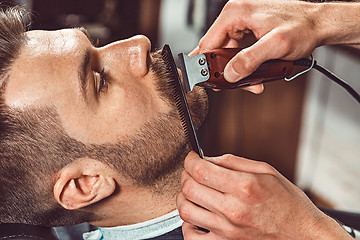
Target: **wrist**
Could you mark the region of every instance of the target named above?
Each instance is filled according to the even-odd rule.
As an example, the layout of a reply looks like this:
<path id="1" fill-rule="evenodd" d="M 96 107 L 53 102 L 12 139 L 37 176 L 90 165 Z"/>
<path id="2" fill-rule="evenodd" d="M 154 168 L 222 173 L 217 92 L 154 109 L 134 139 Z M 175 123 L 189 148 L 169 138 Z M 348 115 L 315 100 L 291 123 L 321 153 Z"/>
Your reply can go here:
<path id="1" fill-rule="evenodd" d="M 307 239 L 328 240 L 354 240 L 354 238 L 344 229 L 342 225 L 338 223 L 335 219 L 331 218 L 323 213 L 321 213 L 313 223 L 312 225 L 312 229 L 311 233 L 315 233 L 308 237 Z"/>

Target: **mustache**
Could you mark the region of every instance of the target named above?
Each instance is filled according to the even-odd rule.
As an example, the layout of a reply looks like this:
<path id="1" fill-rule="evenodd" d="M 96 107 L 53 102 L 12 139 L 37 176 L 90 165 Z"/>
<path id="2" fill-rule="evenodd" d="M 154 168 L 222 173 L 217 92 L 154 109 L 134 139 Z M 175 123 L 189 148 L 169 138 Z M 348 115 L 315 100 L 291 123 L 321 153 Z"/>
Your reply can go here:
<path id="1" fill-rule="evenodd" d="M 158 49 L 160 50 L 155 51 L 150 54 L 151 58 L 151 62 L 149 67 L 154 75 L 156 89 L 160 92 L 160 97 L 164 99 L 164 101 L 171 105 L 172 109 L 177 111 L 175 98 L 173 93 L 174 91 L 173 84 L 169 82 L 171 82 L 173 76 L 162 57 L 161 53 L 162 49 Z M 186 99 L 187 99 L 191 115 L 196 129 L 201 125 L 207 114 L 208 110 L 208 100 L 206 92 L 204 88 L 199 86 L 195 86 L 193 92 L 186 94 Z"/>
<path id="2" fill-rule="evenodd" d="M 163 60 L 162 55 L 161 53 L 162 49 L 160 49 L 150 53 L 150 57 L 151 59 L 149 68 L 152 73 L 153 73 L 155 82 L 155 85 L 162 98 L 167 102 L 175 106 L 175 102 L 174 99 L 173 94 L 172 94 L 174 90 L 172 84 L 169 83 L 172 81 L 172 73 L 169 71 L 165 61 Z"/>

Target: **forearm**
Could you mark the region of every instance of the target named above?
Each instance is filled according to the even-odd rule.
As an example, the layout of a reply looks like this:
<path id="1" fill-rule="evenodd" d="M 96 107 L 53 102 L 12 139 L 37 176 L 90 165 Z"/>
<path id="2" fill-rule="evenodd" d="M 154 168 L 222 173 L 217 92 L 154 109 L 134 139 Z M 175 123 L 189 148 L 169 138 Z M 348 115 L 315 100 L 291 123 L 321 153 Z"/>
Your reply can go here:
<path id="1" fill-rule="evenodd" d="M 313 20 L 319 34 L 319 39 L 320 45 L 343 44 L 360 44 L 360 3 L 356 2 L 350 3 L 321 3 L 316 5 L 318 5 L 316 9 L 313 13 L 315 14 Z"/>

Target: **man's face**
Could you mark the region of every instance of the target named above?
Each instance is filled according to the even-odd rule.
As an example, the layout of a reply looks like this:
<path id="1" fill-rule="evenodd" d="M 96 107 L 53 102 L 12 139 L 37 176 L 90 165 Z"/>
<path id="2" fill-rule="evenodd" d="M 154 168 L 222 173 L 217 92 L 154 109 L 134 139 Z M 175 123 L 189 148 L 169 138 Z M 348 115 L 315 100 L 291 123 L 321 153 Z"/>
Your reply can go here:
<path id="1" fill-rule="evenodd" d="M 184 151 L 184 135 L 174 105 L 164 91 L 159 91 L 159 87 L 165 79 L 158 79 L 158 74 L 150 70 L 150 66 L 155 62 L 155 55 L 150 56 L 149 52 L 151 47 L 149 40 L 143 36 L 139 36 L 110 44 L 100 48 L 94 47 L 82 31 L 75 29 L 66 29 L 57 31 L 31 31 L 26 33 L 28 38 L 27 44 L 22 49 L 20 55 L 11 68 L 9 81 L 6 88 L 5 97 L 5 102 L 8 106 L 19 109 L 25 109 L 29 107 L 55 107 L 63 127 L 69 136 L 87 145 L 105 146 L 96 149 L 94 156 L 114 155 L 108 162 L 135 179 L 139 179 L 145 176 L 151 176 L 155 179 L 170 168 L 175 162 L 169 163 L 168 159 L 174 157 Z M 189 96 L 189 104 L 194 113 L 194 119 L 198 124 L 206 113 L 206 98 L 203 98 L 204 92 L 196 90 L 193 96 Z M 121 154 L 123 162 L 116 165 Z M 144 182 L 148 179 L 140 179 Z"/>
<path id="2" fill-rule="evenodd" d="M 31 31 L 26 33 L 29 39 L 19 58 L 15 62 L 11 71 L 11 80 L 8 84 L 5 97 L 7 104 L 12 107 L 23 108 L 27 106 L 55 106 L 66 132 L 72 137 L 84 143 L 98 144 L 103 143 L 113 143 L 133 132 L 146 122 L 154 118 L 160 113 L 169 112 L 170 108 L 159 96 L 155 86 L 153 73 L 149 71 L 149 64 L 150 58 L 149 53 L 151 45 L 147 38 L 139 36 L 110 44 L 100 48 L 95 48 L 83 32 L 75 29 L 67 29 L 56 31 Z"/>

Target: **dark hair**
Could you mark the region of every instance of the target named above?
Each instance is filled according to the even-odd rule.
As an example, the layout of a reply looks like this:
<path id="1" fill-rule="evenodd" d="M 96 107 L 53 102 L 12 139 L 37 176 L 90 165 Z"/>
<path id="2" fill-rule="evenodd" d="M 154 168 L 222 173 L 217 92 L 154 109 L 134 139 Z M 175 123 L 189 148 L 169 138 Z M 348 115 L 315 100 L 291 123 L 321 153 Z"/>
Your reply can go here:
<path id="1" fill-rule="evenodd" d="M 151 187 L 156 192 L 172 191 L 175 195 L 180 184 L 177 175 L 181 172 L 185 155 L 189 151 L 174 101 L 168 94 L 167 85 L 169 78 L 164 67 L 161 54 L 153 54 L 151 69 L 154 73 L 159 92 L 164 95 L 164 101 L 170 104 L 172 110 L 168 114 L 162 113 L 154 120 L 146 123 L 125 140 L 112 144 L 90 144 L 86 145 L 68 136 L 61 124 L 60 118 L 55 108 L 50 106 L 41 108 L 27 107 L 23 110 L 11 108 L 4 103 L 2 96 L 6 89 L 6 83 L 11 80 L 8 73 L 12 63 L 16 60 L 26 40 L 24 25 L 24 21 L 26 14 L 23 10 L 10 8 L 0 12 L 0 41 L 6 44 L 1 46 L 0 81 L 2 88 L 0 92 L 0 223 L 23 223 L 50 226 L 75 224 L 86 221 L 93 221 L 93 206 L 71 211 L 65 209 L 56 202 L 52 192 L 58 172 L 75 159 L 87 157 L 102 161 L 112 167 L 125 177 L 134 180 L 134 184 L 144 187 Z M 206 114 L 207 105 L 206 96 L 199 95 L 192 97 L 189 101 L 195 125 L 199 126 Z"/>
<path id="2" fill-rule="evenodd" d="M 64 209 L 55 201 L 52 191 L 54 181 L 48 181 L 50 177 L 55 177 L 57 172 L 67 164 L 80 155 L 84 148 L 83 144 L 67 136 L 62 128 L 56 111 L 52 109 L 35 109 L 31 108 L 23 111 L 12 109 L 4 104 L 4 94 L 9 76 L 8 72 L 19 54 L 26 41 L 25 31 L 28 14 L 25 10 L 15 7 L 0 9 L 0 129 L 0 223 L 11 223 L 16 222 L 49 226 L 74 224 L 90 220 L 90 216 L 79 211 L 68 211 Z"/>
<path id="3" fill-rule="evenodd" d="M 7 73 L 14 60 L 15 60 L 19 53 L 20 49 L 24 44 L 26 39 L 24 34 L 28 17 L 27 12 L 20 8 L 11 7 L 11 8 L 0 9 L 0 78 L 0 84 L 2 91 L 6 82 L 5 79 L 7 77 Z"/>

